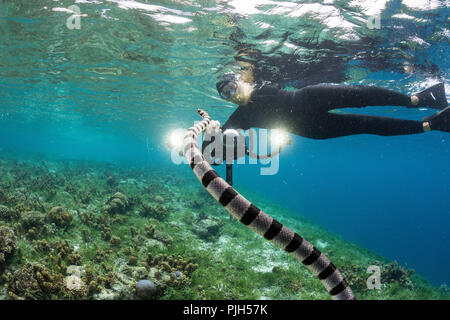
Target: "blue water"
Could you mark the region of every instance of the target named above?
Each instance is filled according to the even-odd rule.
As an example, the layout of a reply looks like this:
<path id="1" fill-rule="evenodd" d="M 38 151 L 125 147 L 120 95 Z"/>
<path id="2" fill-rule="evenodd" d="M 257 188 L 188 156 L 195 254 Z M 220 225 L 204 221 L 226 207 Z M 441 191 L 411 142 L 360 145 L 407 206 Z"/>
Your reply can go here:
<path id="1" fill-rule="evenodd" d="M 165 139 L 172 129 L 189 127 L 199 119 L 195 111 L 200 106 L 223 123 L 236 107 L 218 98 L 214 84 L 220 74 L 235 69 L 233 58 L 242 42 L 259 51 L 257 77 L 299 87 L 309 79 L 304 65 L 314 65 L 316 82 L 341 82 L 349 84 L 371 84 L 412 93 L 439 81 L 449 84 L 449 32 L 445 25 L 447 9 L 444 1 L 424 1 L 423 8 L 415 1 L 388 1 L 380 10 L 383 19 L 402 14 L 412 15 L 414 19 L 391 18 L 389 27 L 403 25 L 403 29 L 385 28 L 379 32 L 357 29 L 353 34 L 374 39 L 375 44 L 360 40 L 360 45 L 341 51 L 347 41 L 336 36 L 349 33 L 343 26 L 335 25 L 324 36 L 339 45 L 328 57 L 322 42 L 304 44 L 298 30 L 306 30 L 308 36 L 323 28 L 297 15 L 284 20 L 282 15 L 273 13 L 275 9 L 293 12 L 297 2 L 274 2 L 254 9 L 255 1 L 244 2 L 253 10 L 245 10 L 234 1 L 160 1 L 145 5 L 159 6 L 131 8 L 132 1 L 87 2 L 78 4 L 89 16 L 83 17 L 81 30 L 67 30 L 64 24 L 69 14 L 50 8 L 68 8 L 74 1 L 45 1 L 34 7 L 21 1 L 14 3 L 1 0 L 0 31 L 0 152 L 35 155 L 63 159 L 85 159 L 103 162 L 150 163 L 191 176 L 189 167 L 182 168 L 171 163 Z M 362 135 L 320 141 L 293 136 L 292 144 L 281 153 L 279 173 L 272 176 L 260 176 L 260 166 L 251 165 L 235 168 L 235 188 L 249 188 L 293 210 L 333 232 L 390 259 L 405 263 L 434 284 L 450 283 L 450 243 L 449 239 L 450 221 L 450 134 L 438 132 L 417 135 L 390 137 Z M 365 110 L 345 110 L 420 120 L 434 111 L 376 107 Z M 338 7 L 352 23 L 357 23 L 347 4 Z M 416 66 L 412 75 L 402 72 L 403 62 L 411 62 Z M 262 36 L 264 23 L 275 26 L 269 35 Z M 309 56 L 318 57 L 321 52 L 326 58 L 313 64 Z M 340 70 L 344 73 L 352 71 L 353 77 L 341 78 Z M 370 8 L 369 2 L 357 1 L 364 8 Z M 314 52 L 302 55 L 303 46 Z M 288 44 L 279 48 L 270 41 Z M 326 71 L 327 60 L 334 69 Z M 342 63 L 341 56 L 351 57 Z M 314 8 L 304 7 L 306 13 Z M 319 4 L 324 1 L 306 1 Z M 366 12 L 360 8 L 354 12 Z"/>

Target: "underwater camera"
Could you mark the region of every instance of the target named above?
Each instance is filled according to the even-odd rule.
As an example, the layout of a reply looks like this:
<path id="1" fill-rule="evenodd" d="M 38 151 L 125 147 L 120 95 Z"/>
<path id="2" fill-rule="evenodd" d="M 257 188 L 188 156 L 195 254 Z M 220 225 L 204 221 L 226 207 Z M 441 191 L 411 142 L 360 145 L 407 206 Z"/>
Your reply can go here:
<path id="1" fill-rule="evenodd" d="M 253 152 L 255 144 L 255 139 L 253 134 L 246 136 L 241 129 L 226 129 L 223 133 L 215 134 L 205 134 L 202 146 L 202 153 L 206 160 L 211 165 L 216 166 L 225 163 L 226 167 L 226 181 L 232 186 L 232 173 L 233 165 L 236 161 L 239 164 L 246 162 L 242 160 L 247 156 L 248 156 L 254 159 L 263 160 L 277 156 L 283 147 L 291 143 L 291 139 L 286 133 L 281 130 L 273 130 L 269 136 L 271 148 L 273 152 L 262 155 Z"/>

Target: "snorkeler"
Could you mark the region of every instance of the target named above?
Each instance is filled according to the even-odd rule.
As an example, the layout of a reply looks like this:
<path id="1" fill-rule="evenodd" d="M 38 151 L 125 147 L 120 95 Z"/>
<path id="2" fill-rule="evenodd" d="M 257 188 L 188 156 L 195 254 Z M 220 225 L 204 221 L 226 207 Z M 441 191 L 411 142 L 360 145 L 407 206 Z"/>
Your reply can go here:
<path id="1" fill-rule="evenodd" d="M 297 135 L 315 139 L 325 139 L 358 134 L 372 134 L 386 136 L 413 134 L 436 130 L 450 132 L 450 109 L 447 102 L 443 83 L 436 84 L 421 92 L 410 96 L 398 92 L 375 86 L 356 86 L 329 84 L 321 84 L 308 86 L 295 91 L 287 91 L 269 83 L 263 83 L 256 85 L 250 82 L 243 81 L 239 75 L 227 74 L 222 77 L 216 85 L 218 92 L 222 98 L 239 106 L 221 128 L 223 132 L 229 129 L 241 129 L 246 130 L 250 128 L 283 129 Z M 330 111 L 343 108 L 360 108 L 369 106 L 404 106 L 408 108 L 415 108 L 426 107 L 441 110 L 436 113 L 419 121 L 368 115 L 336 113 Z"/>

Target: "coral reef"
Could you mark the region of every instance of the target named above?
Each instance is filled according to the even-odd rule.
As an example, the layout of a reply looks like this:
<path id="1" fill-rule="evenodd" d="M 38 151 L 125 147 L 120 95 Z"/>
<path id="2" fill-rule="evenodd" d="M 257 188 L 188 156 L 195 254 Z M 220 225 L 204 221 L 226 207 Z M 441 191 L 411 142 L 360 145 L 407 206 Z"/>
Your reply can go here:
<path id="1" fill-rule="evenodd" d="M 148 271 L 148 279 L 152 281 L 155 285 L 156 291 L 152 294 L 155 296 L 163 294 L 165 290 L 171 287 L 182 287 L 187 286 L 191 283 L 190 276 L 198 267 L 198 264 L 194 264 L 192 258 L 185 260 L 180 256 L 175 257 L 174 255 L 161 254 L 154 256 L 150 253 L 149 253 L 144 263 Z"/>
<path id="2" fill-rule="evenodd" d="M 0 299 L 330 299 L 320 282 L 288 255 L 231 219 L 223 209 L 202 187 L 181 175 L 169 175 L 162 169 L 137 166 L 122 166 L 75 161 L 0 159 L 0 295 Z M 418 275 L 351 243 L 345 241 L 304 220 L 296 214 L 265 202 L 266 211 L 279 213 L 283 223 L 301 232 L 323 250 L 346 276 L 358 299 L 450 299 L 448 287 L 434 288 Z M 382 289 L 368 291 L 366 268 L 375 262 L 382 269 Z"/>
<path id="3" fill-rule="evenodd" d="M 48 231 L 48 227 L 45 220 L 45 216 L 43 213 L 36 211 L 27 211 L 21 215 L 20 220 L 21 218 L 21 225 L 24 231 L 26 237 L 31 239 L 35 239 L 44 235 Z"/>

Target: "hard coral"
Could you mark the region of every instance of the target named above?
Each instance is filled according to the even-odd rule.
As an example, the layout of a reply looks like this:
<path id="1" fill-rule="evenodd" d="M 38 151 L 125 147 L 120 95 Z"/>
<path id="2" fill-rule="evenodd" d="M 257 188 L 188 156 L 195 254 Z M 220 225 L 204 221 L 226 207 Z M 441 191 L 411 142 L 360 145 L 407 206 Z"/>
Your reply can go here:
<path id="1" fill-rule="evenodd" d="M 24 202 L 20 202 L 10 209 L 10 215 L 12 219 L 18 219 L 22 214 L 26 212 L 31 211 L 31 207 L 26 203 Z"/>
<path id="2" fill-rule="evenodd" d="M 81 203 L 85 204 L 89 204 L 91 201 L 91 193 L 85 189 L 78 194 L 78 197 Z"/>
<path id="3" fill-rule="evenodd" d="M 1 265 L 5 262 L 6 258 L 12 254 L 17 248 L 17 239 L 15 235 L 13 230 L 6 226 L 0 226 L 0 265 Z"/>
<path id="4" fill-rule="evenodd" d="M 382 268 L 381 276 L 382 282 L 388 282 L 386 283 L 395 282 L 401 286 L 408 289 L 413 289 L 414 286 L 410 278 L 415 271 L 411 269 L 407 269 L 403 267 L 399 266 L 397 261 L 395 261 L 390 264 Z"/>
<path id="5" fill-rule="evenodd" d="M 69 294 L 78 299 L 80 299 L 84 298 L 87 294 L 88 293 L 88 289 L 81 278 L 75 275 L 72 275 L 65 278 L 65 287 Z"/>
<path id="6" fill-rule="evenodd" d="M 45 223 L 45 216 L 41 212 L 35 211 L 29 211 L 22 214 L 21 219 L 21 224 L 24 230 L 27 237 L 31 239 L 34 239 L 43 234 L 47 232 L 47 227 Z"/>
<path id="7" fill-rule="evenodd" d="M 67 240 L 60 240 L 56 242 L 49 245 L 51 249 L 51 253 L 49 256 L 50 260 L 55 264 L 57 269 L 62 272 L 66 269 L 66 265 L 80 265 L 82 262 L 82 257 L 80 253 L 76 251 L 74 247 L 69 244 Z"/>
<path id="8" fill-rule="evenodd" d="M 141 209 L 139 212 L 141 216 L 146 217 L 151 217 L 156 219 L 160 221 L 166 220 L 168 217 L 169 211 L 167 207 L 160 204 L 153 205 L 151 204 L 142 204 Z"/>
<path id="9" fill-rule="evenodd" d="M 77 299 L 82 299 L 86 297 L 88 293 L 88 288 L 84 282 L 81 277 L 81 267 L 72 265 L 68 267 L 66 272 L 68 276 L 64 278 L 64 282 L 66 291 L 72 296 Z"/>
<path id="10" fill-rule="evenodd" d="M 18 270 L 16 270 L 8 280 L 8 289 L 10 297 L 17 299 L 50 299 L 59 297 L 63 291 L 63 280 L 61 275 L 57 275 L 48 270 L 42 265 L 38 263 L 31 263 L 29 262 Z"/>
<path id="11" fill-rule="evenodd" d="M 0 205 L 0 220 L 5 220 L 5 221 L 10 219 L 10 212 L 9 208 L 3 205 Z"/>
<path id="12" fill-rule="evenodd" d="M 72 214 L 62 207 L 58 206 L 57 207 L 53 207 L 49 212 L 48 214 L 50 221 L 54 223 L 59 227 L 66 227 L 71 223 L 72 219 Z"/>
<path id="13" fill-rule="evenodd" d="M 185 260 L 180 256 L 175 257 L 171 255 L 158 255 L 154 258 L 150 253 L 146 260 L 146 265 L 149 270 L 149 279 L 151 279 L 159 289 L 158 294 L 162 294 L 167 287 L 182 287 L 188 285 L 190 282 L 190 274 L 198 268 L 197 264 L 192 263 L 192 259 Z"/>
<path id="14" fill-rule="evenodd" d="M 105 209 L 108 213 L 112 214 L 121 213 L 125 213 L 129 206 L 128 200 L 126 196 L 123 194 L 119 192 L 117 192 L 107 201 L 107 205 Z"/>
<path id="15" fill-rule="evenodd" d="M 116 247 L 120 246 L 121 242 L 121 241 L 120 237 L 114 236 L 112 236 L 110 240 L 111 245 L 116 246 Z"/>
<path id="16" fill-rule="evenodd" d="M 0 203 L 4 203 L 8 202 L 9 199 L 8 198 L 7 194 L 8 194 L 6 190 L 2 188 L 0 188 Z"/>
<path id="17" fill-rule="evenodd" d="M 163 271 L 170 273 L 178 271 L 183 273 L 189 275 L 198 268 L 198 265 L 193 263 L 193 259 L 191 258 L 185 260 L 179 255 L 176 257 L 172 255 L 160 254 L 155 257 L 151 254 L 149 254 L 146 260 L 148 266 L 157 266 Z"/>

